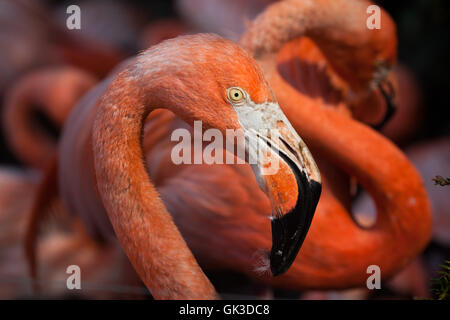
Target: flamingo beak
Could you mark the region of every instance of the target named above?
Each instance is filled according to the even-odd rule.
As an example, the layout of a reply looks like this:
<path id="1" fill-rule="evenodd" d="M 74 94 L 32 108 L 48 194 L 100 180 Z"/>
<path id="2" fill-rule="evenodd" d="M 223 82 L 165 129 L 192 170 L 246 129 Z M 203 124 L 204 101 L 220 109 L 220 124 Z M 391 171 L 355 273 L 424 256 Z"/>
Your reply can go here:
<path id="1" fill-rule="evenodd" d="M 253 170 L 259 186 L 265 193 L 271 201 L 272 209 L 271 221 L 272 235 L 272 246 L 270 254 L 270 269 L 274 276 L 280 275 L 287 271 L 294 261 L 307 235 L 321 192 L 321 179 L 319 170 L 308 148 L 292 126 L 276 102 L 269 102 L 258 104 L 248 101 L 247 103 L 234 108 L 245 134 L 245 150 L 246 158 Z"/>
<path id="2" fill-rule="evenodd" d="M 271 201 L 272 209 L 271 221 L 272 229 L 272 248 L 270 252 L 270 270 L 274 276 L 280 275 L 288 270 L 296 258 L 310 227 L 322 188 L 320 172 L 308 148 L 289 122 L 277 102 L 268 102 L 257 104 L 248 99 L 244 104 L 233 106 L 241 126 L 245 133 L 245 157 L 252 168 L 259 186 L 265 193 Z"/>
<path id="3" fill-rule="evenodd" d="M 282 133 L 287 130 L 281 130 L 281 135 L 272 135 L 268 137 L 260 137 L 272 151 L 278 154 L 280 161 L 278 173 L 270 175 L 264 175 L 266 193 L 272 201 L 271 227 L 272 231 L 272 246 L 270 254 L 270 268 L 273 276 L 281 275 L 287 271 L 296 258 L 309 230 L 321 192 L 321 181 L 319 171 L 307 147 L 296 133 L 291 131 Z M 289 181 L 289 175 L 294 185 L 286 185 L 286 181 Z M 285 196 L 289 191 L 292 196 Z"/>

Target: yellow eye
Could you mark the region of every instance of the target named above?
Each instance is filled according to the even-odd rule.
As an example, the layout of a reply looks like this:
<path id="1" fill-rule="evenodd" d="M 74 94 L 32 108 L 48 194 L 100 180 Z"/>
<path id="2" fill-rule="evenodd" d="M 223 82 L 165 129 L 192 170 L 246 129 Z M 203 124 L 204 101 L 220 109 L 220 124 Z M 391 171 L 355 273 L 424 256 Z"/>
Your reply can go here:
<path id="1" fill-rule="evenodd" d="M 228 97 L 230 101 L 234 103 L 240 102 L 245 99 L 244 92 L 239 88 L 234 87 L 228 89 Z"/>

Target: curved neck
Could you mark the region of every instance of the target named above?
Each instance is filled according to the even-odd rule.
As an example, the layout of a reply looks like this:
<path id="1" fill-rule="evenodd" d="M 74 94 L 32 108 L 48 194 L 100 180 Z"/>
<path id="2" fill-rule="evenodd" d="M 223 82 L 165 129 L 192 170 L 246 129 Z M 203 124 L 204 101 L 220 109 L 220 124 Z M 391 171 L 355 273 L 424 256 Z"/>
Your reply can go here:
<path id="1" fill-rule="evenodd" d="M 48 91 L 48 83 L 43 79 L 36 76 L 32 76 L 23 80 L 16 86 L 11 91 L 5 99 L 5 105 L 3 111 L 3 123 L 5 135 L 8 142 L 13 151 L 22 162 L 35 168 L 42 169 L 46 167 L 50 158 L 54 155 L 56 148 L 55 142 L 51 137 L 49 133 L 45 131 L 43 127 L 33 123 L 33 111 L 41 109 L 45 114 L 50 103 L 46 95 Z"/>
<path id="2" fill-rule="evenodd" d="M 139 275 L 154 297 L 158 299 L 212 299 L 217 297 L 213 287 L 199 266 L 172 220 L 149 177 L 145 167 L 142 145 L 143 124 L 148 114 L 158 107 L 172 108 L 169 96 L 158 99 L 158 84 L 163 82 L 161 78 L 148 72 L 143 76 L 129 68 L 118 75 L 109 87 L 101 101 L 93 129 L 93 147 L 98 188 L 116 234 L 125 252 Z M 141 85 L 142 77 L 146 77 L 145 94 Z"/>
<path id="3" fill-rule="evenodd" d="M 311 230 L 310 241 L 329 243 L 338 238 L 343 248 L 323 245 L 331 250 L 316 258 L 329 268 L 336 266 L 336 261 L 340 261 L 346 267 L 342 269 L 342 277 L 361 273 L 361 282 L 366 275 L 364 269 L 372 263 L 380 265 L 384 275 L 388 275 L 402 266 L 420 252 L 429 241 L 431 234 L 431 218 L 430 205 L 421 178 L 416 170 L 400 150 L 385 138 L 370 128 L 331 109 L 322 108 L 311 100 L 303 96 L 285 82 L 275 70 L 265 72 L 269 82 L 277 95 L 280 105 L 296 130 L 301 134 L 308 146 L 355 178 L 369 193 L 374 200 L 377 208 L 377 222 L 372 229 L 361 229 L 351 218 L 351 214 L 330 195 L 319 202 L 318 210 L 327 213 L 315 217 Z M 328 230 L 329 232 L 314 236 L 314 230 Z M 354 267 L 359 273 L 349 272 Z M 348 265 L 349 259 L 353 259 L 352 266 Z"/>
<path id="4" fill-rule="evenodd" d="M 284 1 L 270 5 L 262 14 L 255 19 L 240 39 L 240 43 L 251 55 L 257 59 L 263 58 L 264 56 L 276 54 L 284 44 L 294 39 L 302 36 L 309 35 L 310 31 L 316 29 L 320 24 L 318 20 L 314 18 L 316 13 L 319 9 L 315 2 L 309 1 Z"/>
<path id="5" fill-rule="evenodd" d="M 97 81 L 91 74 L 71 67 L 51 67 L 30 73 L 20 80 L 8 93 L 3 111 L 3 121 L 6 136 L 13 150 L 23 162 L 36 168 L 43 169 L 47 167 L 49 159 L 55 154 L 57 147 L 57 134 L 71 111 L 81 96 L 91 88 Z M 41 113 L 45 120 L 50 123 L 46 126 L 38 121 L 37 112 Z"/>
<path id="6" fill-rule="evenodd" d="M 311 1 L 288 0 L 272 4 L 255 19 L 241 39 L 240 44 L 257 59 L 262 60 L 274 58 L 283 45 L 299 37 L 306 36 L 310 37 L 321 50 L 338 74 L 356 88 L 361 87 L 361 81 L 365 86 L 374 78 L 375 58 L 374 52 L 379 50 L 378 46 L 383 46 L 387 34 L 391 36 L 392 24 L 388 14 L 383 12 L 383 25 L 384 29 L 379 32 L 374 32 L 366 27 L 366 21 L 368 15 L 366 11 L 371 2 L 364 0 L 359 1 L 349 0 L 317 0 Z M 391 44 L 395 47 L 395 43 Z"/>

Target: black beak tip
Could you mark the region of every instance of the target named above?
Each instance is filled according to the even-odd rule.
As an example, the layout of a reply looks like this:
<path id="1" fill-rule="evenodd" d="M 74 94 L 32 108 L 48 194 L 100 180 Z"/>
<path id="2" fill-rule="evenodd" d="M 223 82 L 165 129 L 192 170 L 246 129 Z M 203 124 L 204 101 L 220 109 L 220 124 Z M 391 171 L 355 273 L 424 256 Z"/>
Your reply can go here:
<path id="1" fill-rule="evenodd" d="M 321 184 L 313 180 L 308 181 L 304 173 L 299 171 L 297 173 L 297 180 L 299 187 L 299 199 L 295 207 L 288 213 L 276 218 L 272 219 L 272 248 L 270 254 L 270 268 L 273 276 L 277 276 L 286 272 L 295 260 L 309 230 L 321 192 Z"/>
<path id="2" fill-rule="evenodd" d="M 273 265 L 271 260 L 271 264 L 270 266 L 271 272 L 274 277 L 277 276 L 278 276 L 282 274 L 286 271 L 282 270 L 285 268 L 279 265 Z"/>

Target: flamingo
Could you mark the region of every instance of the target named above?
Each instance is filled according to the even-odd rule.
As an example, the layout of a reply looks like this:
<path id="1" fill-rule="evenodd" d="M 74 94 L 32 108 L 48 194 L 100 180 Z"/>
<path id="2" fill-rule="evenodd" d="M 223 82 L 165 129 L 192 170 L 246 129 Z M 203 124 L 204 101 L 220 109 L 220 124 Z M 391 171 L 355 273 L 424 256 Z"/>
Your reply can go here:
<path id="1" fill-rule="evenodd" d="M 384 278 L 393 274 L 414 257 L 428 242 L 430 231 L 430 210 L 420 177 L 401 152 L 379 134 L 334 109 L 327 108 L 297 91 L 279 75 L 275 66 L 278 61 L 262 54 L 259 59 L 276 93 L 282 97 L 282 107 L 299 131 L 306 130 L 308 142 L 312 144 L 327 178 L 324 193 L 319 204 L 310 235 L 303 246 L 301 258 L 295 260 L 289 271 L 282 276 L 274 278 L 266 277 L 255 271 L 255 251 L 270 247 L 266 218 L 270 211 L 270 204 L 264 194 L 258 189 L 248 167 L 221 167 L 222 172 L 212 166 L 176 167 L 167 163 L 170 153 L 171 143 L 164 139 L 158 140 L 172 129 L 180 126 L 180 122 L 171 122 L 173 116 L 162 113 L 153 113 L 145 124 L 144 147 L 149 172 L 174 220 L 202 266 L 227 268 L 246 273 L 252 278 L 295 290 L 310 288 L 344 288 L 361 285 L 367 277 L 365 268 L 374 262 L 382 267 Z M 92 156 L 77 174 L 60 173 L 60 186 L 64 199 L 83 199 L 79 201 L 72 200 L 72 211 L 84 213 L 84 220 L 92 229 L 107 234 L 112 230 L 107 219 L 96 213 L 101 211 L 102 204 L 91 199 L 96 196 L 95 179 L 88 180 L 85 173 L 94 171 Z M 379 209 L 377 224 L 370 229 L 362 229 L 352 219 L 348 207 L 348 196 L 332 182 L 342 179 L 343 173 L 325 162 L 326 158 L 359 181 L 373 196 Z M 357 60 L 350 53 L 361 48 L 349 48 L 349 59 L 342 53 L 340 69 L 357 62 L 361 74 L 351 75 L 359 77 L 357 82 L 370 83 L 377 70 L 375 62 L 381 58 L 394 60 L 392 46 L 383 46 L 384 37 L 360 38 L 368 42 L 358 44 L 364 47 L 382 48 L 381 52 L 365 48 Z M 274 5 L 257 21 L 242 42 L 249 51 L 262 52 L 252 41 L 266 35 L 286 34 L 266 28 L 279 13 L 300 17 L 305 11 L 298 3 L 291 1 Z M 76 140 L 70 140 L 69 132 L 86 132 L 80 119 L 79 124 L 66 128 L 66 137 L 62 143 L 61 162 L 67 163 L 66 168 L 73 168 L 83 159 L 89 158 L 89 153 L 80 152 L 75 155 L 69 150 Z M 327 42 L 325 31 L 321 43 L 334 43 L 337 47 L 340 42 L 359 37 L 350 37 L 344 32 L 339 33 L 345 38 Z M 94 100 L 106 88 L 104 83 L 83 102 Z M 332 5 L 333 10 L 325 12 L 324 20 L 332 22 L 337 9 Z M 291 39 L 282 39 L 270 54 L 273 58 L 280 47 Z M 203 199 L 214 187 L 222 186 L 221 192 Z M 289 33 L 292 38 L 304 34 L 303 29 Z M 227 181 L 234 181 L 234 190 L 228 187 Z M 89 133 L 85 133 L 82 140 L 90 140 Z M 352 14 L 358 17 L 362 10 L 356 10 Z M 355 6 L 345 6 L 351 13 Z M 211 238 L 210 229 L 217 236 Z M 383 23 L 389 25 L 389 17 Z M 293 21 L 288 19 L 277 19 L 281 21 Z"/>
<path id="2" fill-rule="evenodd" d="M 355 93 L 358 87 L 366 97 L 373 82 L 381 80 L 380 73 L 386 75 L 385 70 L 391 68 L 395 60 L 396 51 L 395 26 L 388 15 L 382 15 L 382 29 L 370 35 L 365 27 L 365 11 L 370 1 L 320 1 L 308 2 L 292 0 L 271 5 L 253 23 L 241 39 L 241 43 L 260 63 L 269 82 L 277 95 L 280 105 L 297 130 L 302 133 L 317 159 L 324 177 L 324 191 L 310 234 L 302 249 L 304 260 L 292 266 L 291 271 L 273 282 L 282 282 L 286 287 L 341 288 L 363 284 L 365 276 L 364 268 L 374 263 L 380 266 L 385 277 L 396 272 L 423 249 L 430 239 L 431 229 L 431 218 L 429 202 L 420 176 L 404 155 L 392 143 L 364 125 L 333 109 L 317 103 L 314 99 L 297 90 L 280 73 L 280 64 L 287 58 L 283 55 L 283 45 L 302 35 L 308 35 L 320 48 L 338 74 L 349 83 Z M 361 229 L 352 221 L 347 200 L 339 188 L 340 171 L 336 167 L 358 180 L 374 199 L 378 210 L 376 224 L 368 230 Z M 330 168 L 328 161 L 337 166 Z M 337 221 L 333 225 L 328 221 Z"/>
<path id="3" fill-rule="evenodd" d="M 37 70 L 28 74 L 15 83 L 7 93 L 3 110 L 3 128 L 7 142 L 17 157 L 25 164 L 34 168 L 43 169 L 47 166 L 49 161 L 56 151 L 56 141 L 46 129 L 36 121 L 36 114 L 39 110 L 57 126 L 62 126 L 76 101 L 93 86 L 97 81 L 93 75 L 73 67 L 63 66 L 59 67 L 50 67 Z"/>
<path id="4" fill-rule="evenodd" d="M 279 174 L 268 176 L 255 169 L 259 184 L 272 201 L 279 215 L 264 223 L 273 227 L 272 237 L 268 234 L 267 240 L 273 241 L 269 260 L 271 272 L 276 275 L 285 272 L 294 260 L 308 229 L 320 192 L 320 174 L 307 148 L 281 112 L 271 91 L 254 61 L 238 45 L 214 35 L 200 34 L 166 41 L 152 48 L 126 64 L 125 69 L 114 78 L 103 82 L 82 99 L 66 123 L 60 145 L 59 162 L 59 186 L 63 201 L 71 211 L 94 220 L 106 211 L 116 234 L 124 250 L 140 277 L 155 298 L 216 298 L 214 289 L 199 267 L 169 215 L 154 186 L 149 180 L 144 166 L 140 138 L 145 118 L 154 108 L 163 107 L 169 108 L 188 123 L 200 118 L 206 127 L 219 128 L 223 133 L 226 129 L 257 128 L 245 111 L 248 105 L 259 108 L 262 120 L 255 125 L 272 128 L 280 127 L 282 143 L 273 138 L 269 140 L 272 146 L 282 151 Z M 103 95 L 101 102 L 95 106 L 96 97 Z M 214 108 L 201 109 L 202 105 L 214 105 Z M 192 82 L 193 78 L 204 79 L 200 83 Z M 237 103 L 242 109 L 233 109 L 233 103 Z"/>

